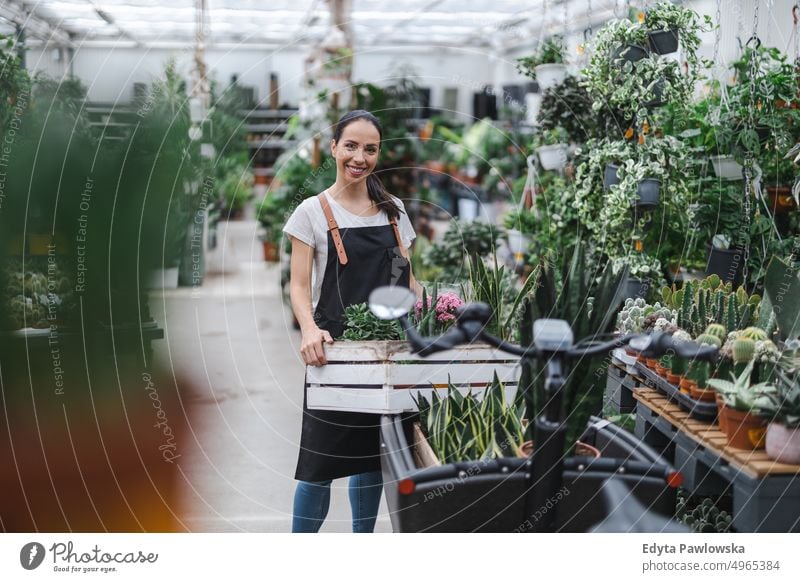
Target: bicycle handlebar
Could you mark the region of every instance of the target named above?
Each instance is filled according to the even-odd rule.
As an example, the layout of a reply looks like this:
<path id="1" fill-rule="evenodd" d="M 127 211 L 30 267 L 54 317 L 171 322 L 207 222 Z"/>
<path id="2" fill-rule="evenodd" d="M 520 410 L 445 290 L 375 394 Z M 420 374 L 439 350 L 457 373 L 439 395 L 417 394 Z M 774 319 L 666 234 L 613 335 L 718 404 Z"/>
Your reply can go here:
<path id="1" fill-rule="evenodd" d="M 573 359 L 601 354 L 625 345 L 647 357 L 657 357 L 670 353 L 674 353 L 684 358 L 713 361 L 718 353 L 717 347 L 676 340 L 671 335 L 660 332 L 649 334 L 630 334 L 600 343 L 592 342 L 587 346 L 571 344 L 552 349 L 543 349 L 535 345 L 526 348 L 506 341 L 485 331 L 486 325 L 491 315 L 491 310 L 484 304 L 474 303 L 459 308 L 455 325 L 439 337 L 425 337 L 418 333 L 406 316 L 400 318 L 413 352 L 425 356 L 453 348 L 461 344 L 482 341 L 504 352 L 522 357 L 541 358 L 558 353 L 568 359 Z"/>

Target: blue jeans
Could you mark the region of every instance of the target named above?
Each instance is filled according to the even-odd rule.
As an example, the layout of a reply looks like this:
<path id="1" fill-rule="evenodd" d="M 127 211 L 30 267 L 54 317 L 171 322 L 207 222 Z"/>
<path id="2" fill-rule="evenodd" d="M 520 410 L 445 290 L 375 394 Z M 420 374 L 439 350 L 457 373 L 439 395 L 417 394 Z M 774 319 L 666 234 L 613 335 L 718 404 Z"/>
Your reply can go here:
<path id="1" fill-rule="evenodd" d="M 327 515 L 330 503 L 330 494 L 331 480 L 319 482 L 299 481 L 294 495 L 292 533 L 315 533 L 319 531 Z M 380 470 L 351 476 L 349 482 L 349 496 L 352 512 L 352 527 L 354 533 L 369 533 L 373 532 L 376 520 L 382 492 L 382 476 Z"/>

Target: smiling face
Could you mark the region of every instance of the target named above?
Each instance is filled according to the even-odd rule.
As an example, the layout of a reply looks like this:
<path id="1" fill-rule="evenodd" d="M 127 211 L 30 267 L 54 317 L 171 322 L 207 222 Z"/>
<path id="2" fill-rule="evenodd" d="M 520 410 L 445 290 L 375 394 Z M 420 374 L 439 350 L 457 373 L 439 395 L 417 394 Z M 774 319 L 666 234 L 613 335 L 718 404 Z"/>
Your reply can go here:
<path id="1" fill-rule="evenodd" d="M 331 152 L 336 160 L 337 168 L 337 181 L 342 181 L 346 184 L 366 180 L 367 175 L 373 171 L 377 163 L 380 149 L 380 134 L 377 128 L 369 121 L 362 119 L 358 119 L 345 126 L 338 142 L 331 140 Z"/>

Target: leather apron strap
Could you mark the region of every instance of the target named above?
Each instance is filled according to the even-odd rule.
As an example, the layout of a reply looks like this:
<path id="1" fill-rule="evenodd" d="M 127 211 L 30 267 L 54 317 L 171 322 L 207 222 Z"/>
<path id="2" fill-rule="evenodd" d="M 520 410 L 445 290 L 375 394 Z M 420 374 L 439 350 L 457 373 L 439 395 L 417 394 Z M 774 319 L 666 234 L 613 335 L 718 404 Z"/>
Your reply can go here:
<path id="1" fill-rule="evenodd" d="M 340 264 L 344 265 L 348 263 L 348 258 L 342 240 L 338 224 L 335 219 L 332 211 L 325 195 L 324 192 L 318 195 L 319 200 L 330 232 L 336 249 Z M 396 219 L 393 217 L 390 221 L 399 249 L 403 249 L 404 245 L 399 230 Z"/>
<path id="2" fill-rule="evenodd" d="M 328 230 L 330 231 L 338 256 L 340 264 L 344 265 L 348 263 L 348 259 L 342 240 L 338 225 L 334 217 L 331 209 L 324 192 L 318 195 L 319 200 L 328 225 Z"/>

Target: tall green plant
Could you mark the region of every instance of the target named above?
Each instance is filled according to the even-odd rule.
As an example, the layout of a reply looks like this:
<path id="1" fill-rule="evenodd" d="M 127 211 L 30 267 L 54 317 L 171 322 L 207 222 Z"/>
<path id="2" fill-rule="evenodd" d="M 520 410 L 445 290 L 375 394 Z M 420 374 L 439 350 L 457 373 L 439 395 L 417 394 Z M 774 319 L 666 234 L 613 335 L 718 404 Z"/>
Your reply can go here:
<path id="1" fill-rule="evenodd" d="M 617 312 L 622 301 L 622 287 L 627 276 L 626 268 L 615 274 L 608 263 L 602 270 L 591 266 L 586 247 L 580 241 L 564 259 L 560 267 L 550 264 L 544 266 L 541 276 L 541 283 L 536 289 L 534 302 L 532 306 L 534 318 L 554 318 L 566 320 L 572 328 L 576 340 L 600 341 L 613 331 Z M 575 442 L 591 414 L 598 414 L 602 407 L 602 397 L 605 384 L 604 363 L 601 359 L 586 357 L 571 364 L 564 389 L 564 404 L 568 429 L 566 443 Z M 529 419 L 538 415 L 542 403 L 538 393 L 543 389 L 544 363 L 537 363 L 534 368 L 537 387 L 528 397 Z"/>
<path id="2" fill-rule="evenodd" d="M 453 384 L 449 384 L 446 397 L 441 398 L 435 390 L 429 400 L 420 394 L 417 400 L 421 425 L 431 447 L 438 458 L 444 463 L 474 460 L 486 460 L 500 457 L 515 456 L 524 439 L 523 417 L 524 413 L 524 402 L 518 397 L 511 403 L 506 402 L 504 386 L 495 373 L 492 384 L 481 397 L 473 392 L 463 396 Z"/>

